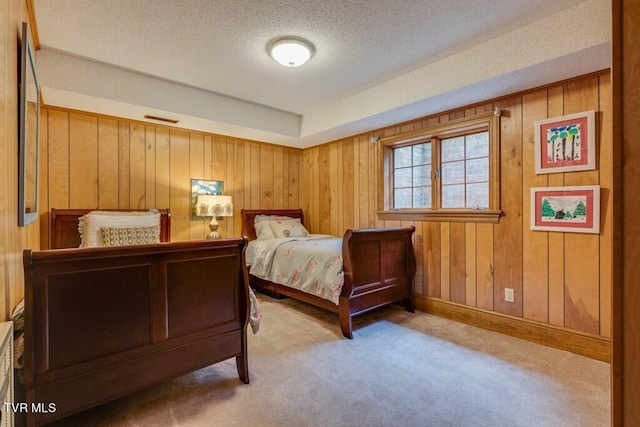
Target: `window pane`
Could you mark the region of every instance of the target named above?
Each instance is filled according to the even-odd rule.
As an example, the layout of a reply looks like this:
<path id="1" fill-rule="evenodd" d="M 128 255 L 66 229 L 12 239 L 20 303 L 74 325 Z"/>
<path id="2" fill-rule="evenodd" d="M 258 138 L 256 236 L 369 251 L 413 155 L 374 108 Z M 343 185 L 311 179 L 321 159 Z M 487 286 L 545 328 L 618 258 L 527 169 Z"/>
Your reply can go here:
<path id="1" fill-rule="evenodd" d="M 444 163 L 442 166 L 442 181 L 443 185 L 452 184 L 465 183 L 464 161 L 457 161 L 459 162 Z"/>
<path id="2" fill-rule="evenodd" d="M 394 193 L 394 208 L 398 209 L 405 208 L 412 208 L 412 191 L 409 187 L 408 189 L 396 189 Z"/>
<path id="3" fill-rule="evenodd" d="M 429 164 L 424 166 L 418 166 L 413 168 L 413 186 L 419 186 L 430 185 L 430 181 L 431 167 Z"/>
<path id="4" fill-rule="evenodd" d="M 413 147 L 409 146 L 400 148 L 394 150 L 394 167 L 396 168 L 403 167 L 407 167 L 411 166 L 412 154 L 412 148 Z"/>
<path id="5" fill-rule="evenodd" d="M 489 161 L 488 157 L 483 157 L 485 158 L 480 158 L 466 161 L 466 182 L 484 182 L 489 180 Z"/>
<path id="6" fill-rule="evenodd" d="M 489 156 L 489 135 L 488 131 L 479 133 L 466 136 L 466 158 L 470 158 L 485 157 Z"/>
<path id="7" fill-rule="evenodd" d="M 465 207 L 464 183 L 463 185 L 442 185 L 442 207 L 447 208 L 460 208 Z"/>
<path id="8" fill-rule="evenodd" d="M 442 140 L 442 162 L 447 162 L 451 161 L 464 159 L 465 147 L 464 142 L 464 138 L 462 135 L 461 137 L 451 138 Z"/>
<path id="9" fill-rule="evenodd" d="M 415 187 L 413 194 L 413 207 L 418 208 L 431 208 L 431 187 Z"/>
<path id="10" fill-rule="evenodd" d="M 467 185 L 467 207 L 472 208 L 481 208 L 485 209 L 489 207 L 489 190 L 488 181 L 483 183 L 476 183 Z"/>
<path id="11" fill-rule="evenodd" d="M 411 178 L 412 173 L 411 168 L 404 168 L 400 169 L 396 169 L 394 176 L 394 188 L 406 187 L 410 187 L 412 182 L 412 176 Z"/>
<path id="12" fill-rule="evenodd" d="M 430 164 L 431 162 L 431 143 L 424 143 L 413 146 L 413 166 L 417 165 Z"/>

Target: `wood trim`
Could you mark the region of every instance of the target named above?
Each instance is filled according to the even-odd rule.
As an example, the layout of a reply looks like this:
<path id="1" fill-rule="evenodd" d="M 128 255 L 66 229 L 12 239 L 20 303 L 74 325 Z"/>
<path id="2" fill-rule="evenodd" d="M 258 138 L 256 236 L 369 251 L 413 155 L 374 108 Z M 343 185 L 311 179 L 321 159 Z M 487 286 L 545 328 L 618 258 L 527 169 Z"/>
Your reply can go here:
<path id="1" fill-rule="evenodd" d="M 640 130 L 638 111 L 640 107 L 640 87 L 637 83 L 640 72 L 640 53 L 637 48 L 640 37 L 636 28 L 640 21 L 640 5 L 637 0 L 613 0 L 612 5 L 612 80 L 613 140 L 619 142 L 614 144 L 613 163 L 613 207 L 614 223 L 613 250 L 612 323 L 613 327 L 612 350 L 612 426 L 640 426 L 640 366 L 638 362 L 640 355 L 640 317 L 636 314 L 640 303 L 640 289 L 638 285 L 640 274 L 638 235 L 640 228 L 637 218 L 640 202 L 637 190 L 640 180 L 637 164 L 640 160 L 640 145 L 637 141 L 637 135 Z"/>
<path id="2" fill-rule="evenodd" d="M 496 109 L 488 113 L 479 114 L 471 117 L 465 117 L 458 119 L 432 125 L 411 131 L 407 132 L 403 132 L 379 139 L 379 143 L 388 146 L 397 146 L 399 144 L 407 144 L 414 143 L 420 140 L 427 140 L 437 135 L 439 137 L 460 134 L 470 130 L 480 129 L 484 126 L 493 132 L 495 128 L 492 125 L 495 117 L 500 117 L 500 109 Z"/>
<path id="3" fill-rule="evenodd" d="M 547 324 L 522 319 L 502 314 L 435 299 L 414 296 L 415 306 L 418 310 L 463 323 L 555 348 L 567 351 L 605 362 L 611 362 L 610 340 L 603 337 L 564 329 Z"/>
<path id="4" fill-rule="evenodd" d="M 36 19 L 35 8 L 33 0 L 25 0 L 30 23 L 30 27 L 33 45 L 36 51 L 40 49 L 40 45 L 38 28 Z"/>
<path id="5" fill-rule="evenodd" d="M 497 210 L 453 210 L 439 209 L 434 211 L 414 210 L 382 211 L 377 212 L 379 219 L 384 220 L 409 221 L 434 221 L 475 223 L 498 223 L 503 211 Z"/>

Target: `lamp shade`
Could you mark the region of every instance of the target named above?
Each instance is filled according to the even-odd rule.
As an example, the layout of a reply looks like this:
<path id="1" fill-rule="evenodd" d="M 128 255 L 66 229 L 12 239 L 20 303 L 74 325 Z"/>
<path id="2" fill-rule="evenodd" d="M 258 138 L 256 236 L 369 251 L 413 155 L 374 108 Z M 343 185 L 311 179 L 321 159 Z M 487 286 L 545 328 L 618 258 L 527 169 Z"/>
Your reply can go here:
<path id="1" fill-rule="evenodd" d="M 314 52 L 313 46 L 309 41 L 294 37 L 287 37 L 285 38 L 278 39 L 268 44 L 268 52 L 277 62 L 286 67 L 297 67 L 304 64 L 310 59 Z"/>
<path id="2" fill-rule="evenodd" d="M 223 195 L 197 195 L 197 216 L 212 216 L 216 217 L 233 216 L 233 210 L 232 197 Z"/>

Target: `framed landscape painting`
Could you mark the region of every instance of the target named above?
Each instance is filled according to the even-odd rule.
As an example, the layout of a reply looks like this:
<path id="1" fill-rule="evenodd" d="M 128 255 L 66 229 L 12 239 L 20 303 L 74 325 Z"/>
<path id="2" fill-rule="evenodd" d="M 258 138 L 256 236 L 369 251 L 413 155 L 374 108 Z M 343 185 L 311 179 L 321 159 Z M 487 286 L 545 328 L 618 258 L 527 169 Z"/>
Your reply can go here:
<path id="1" fill-rule="evenodd" d="M 540 187 L 531 189 L 531 230 L 590 233 L 599 233 L 600 193 L 600 186 L 568 186 L 564 187 Z"/>
<path id="2" fill-rule="evenodd" d="M 554 173 L 587 170 L 592 170 L 596 168 L 595 159 L 595 111 L 585 112 L 542 120 L 535 122 L 535 166 L 536 174 Z"/>

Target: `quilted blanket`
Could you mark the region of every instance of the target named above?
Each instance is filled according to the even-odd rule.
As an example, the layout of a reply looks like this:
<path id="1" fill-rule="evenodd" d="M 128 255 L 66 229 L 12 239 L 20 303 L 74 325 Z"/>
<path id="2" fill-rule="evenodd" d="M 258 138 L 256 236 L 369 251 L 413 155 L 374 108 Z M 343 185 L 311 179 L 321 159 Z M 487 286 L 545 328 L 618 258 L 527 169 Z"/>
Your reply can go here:
<path id="1" fill-rule="evenodd" d="M 333 236 L 323 235 L 312 235 L 308 237 L 285 237 L 262 240 L 255 240 L 250 243 L 252 255 L 250 273 L 258 277 L 312 294 L 331 301 L 337 305 L 344 280 L 342 254 L 342 239 Z"/>

